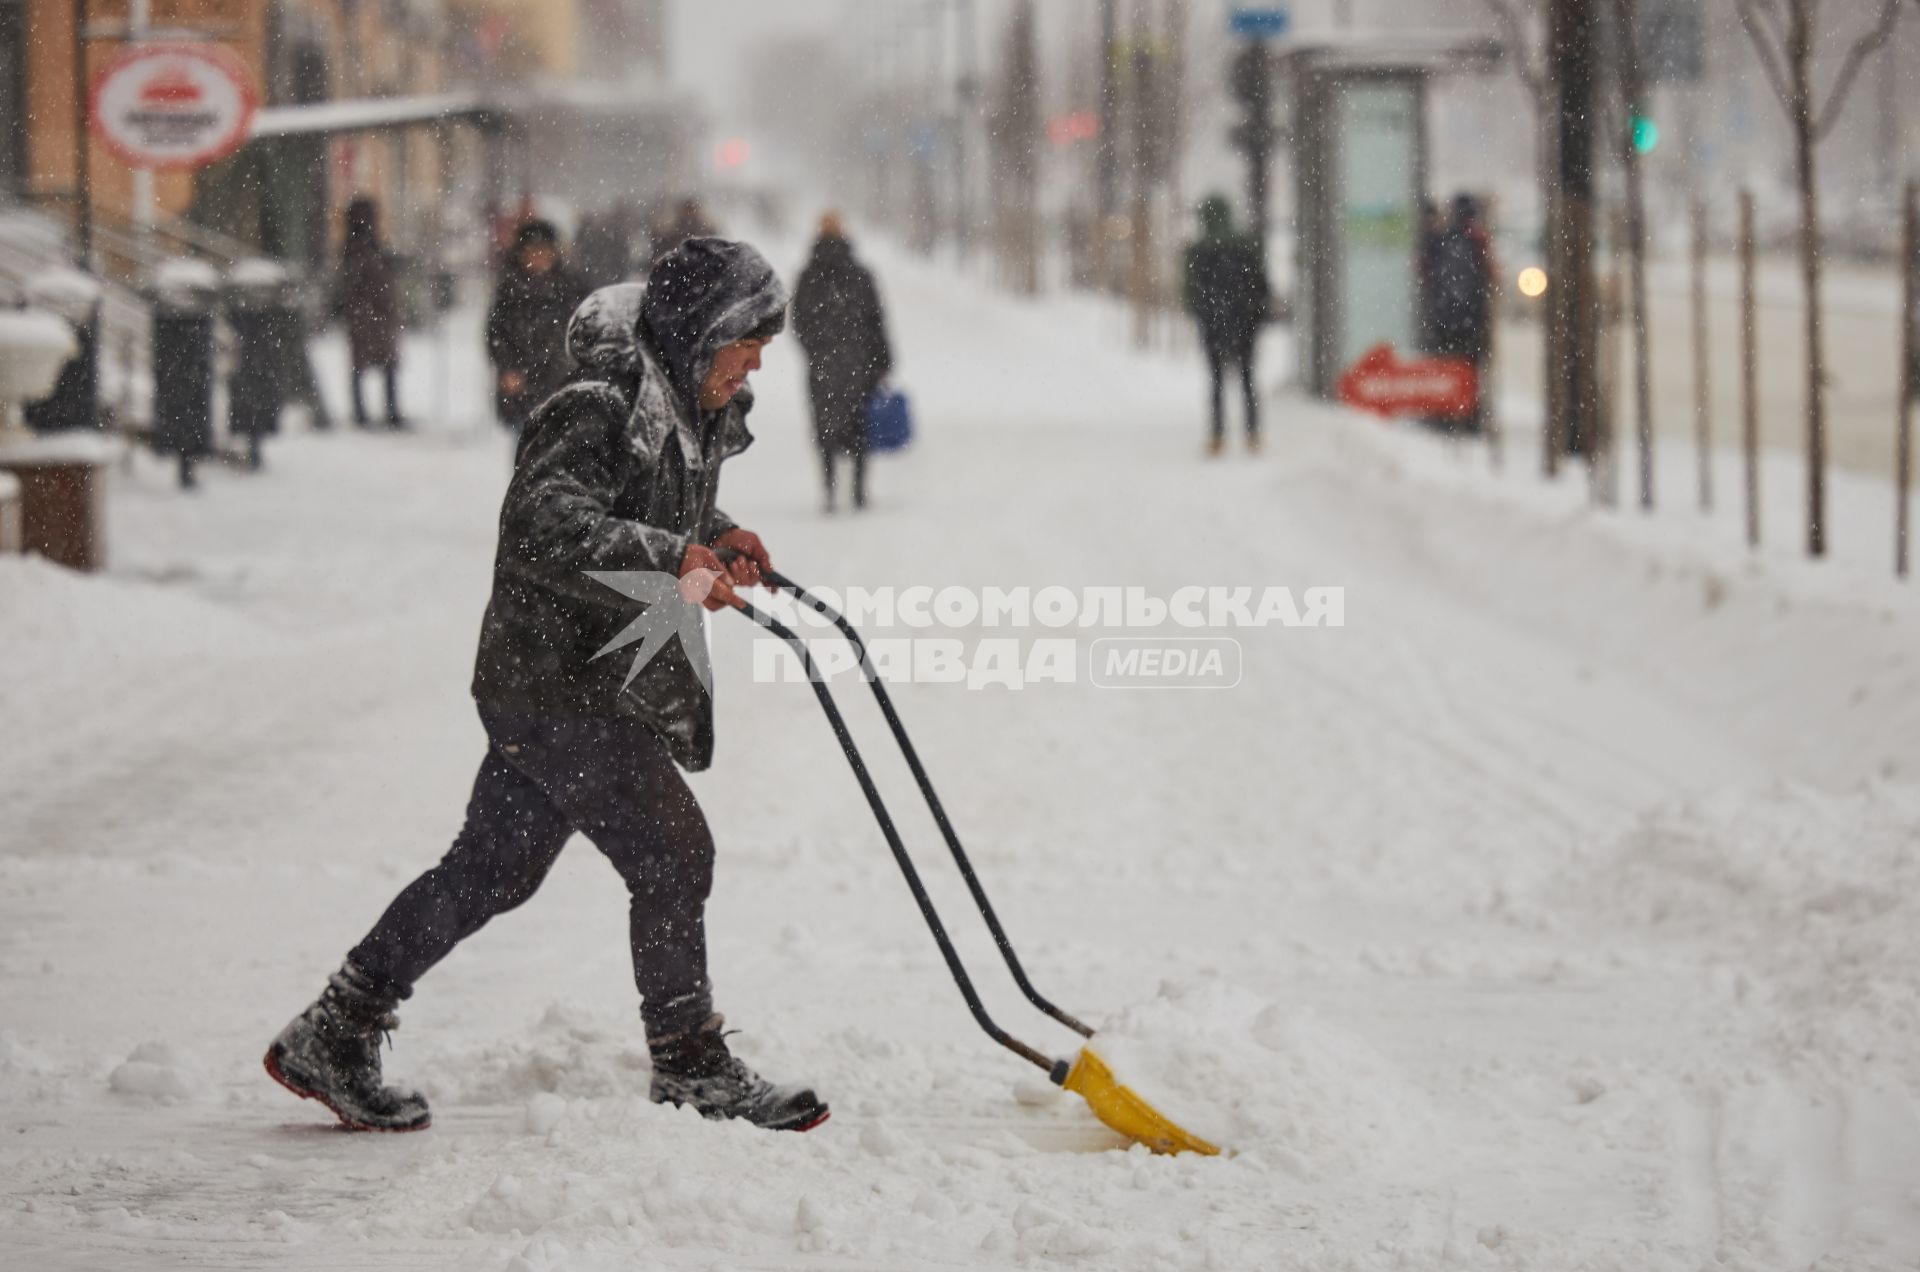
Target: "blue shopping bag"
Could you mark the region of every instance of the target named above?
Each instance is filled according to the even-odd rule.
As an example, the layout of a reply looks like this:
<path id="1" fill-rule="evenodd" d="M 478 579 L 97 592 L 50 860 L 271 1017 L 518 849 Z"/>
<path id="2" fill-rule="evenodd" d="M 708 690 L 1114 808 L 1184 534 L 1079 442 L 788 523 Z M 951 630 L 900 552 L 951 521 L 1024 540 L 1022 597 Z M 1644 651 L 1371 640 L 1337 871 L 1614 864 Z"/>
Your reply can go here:
<path id="1" fill-rule="evenodd" d="M 866 433 L 868 450 L 878 452 L 903 450 L 912 440 L 912 422 L 909 401 L 906 395 L 896 388 L 882 386 L 871 395 L 866 404 Z"/>

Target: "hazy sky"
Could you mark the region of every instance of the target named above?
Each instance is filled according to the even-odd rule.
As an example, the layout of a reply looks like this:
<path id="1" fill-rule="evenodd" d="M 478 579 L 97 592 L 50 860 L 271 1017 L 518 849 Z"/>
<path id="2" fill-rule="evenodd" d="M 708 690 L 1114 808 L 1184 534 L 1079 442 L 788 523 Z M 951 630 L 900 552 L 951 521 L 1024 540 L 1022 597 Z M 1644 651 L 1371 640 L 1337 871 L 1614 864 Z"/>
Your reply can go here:
<path id="1" fill-rule="evenodd" d="M 849 47 L 860 47 L 866 36 L 865 27 L 885 8 L 922 8 L 931 0 L 671 0 L 676 82 L 700 93 L 721 119 L 727 115 L 726 102 L 737 100 L 738 70 L 745 49 L 759 36 L 787 31 L 833 29 L 842 32 Z M 1009 0 L 974 0 L 983 55 L 1007 8 Z M 1198 0 L 1202 3 L 1225 3 L 1221 0 Z"/>
<path id="2" fill-rule="evenodd" d="M 744 48 L 761 35 L 797 29 L 819 29 L 849 20 L 854 10 L 847 0 L 673 0 L 673 48 L 677 81 L 700 94 L 717 113 L 724 115 L 724 102 L 734 97 L 738 82 L 735 69 Z"/>

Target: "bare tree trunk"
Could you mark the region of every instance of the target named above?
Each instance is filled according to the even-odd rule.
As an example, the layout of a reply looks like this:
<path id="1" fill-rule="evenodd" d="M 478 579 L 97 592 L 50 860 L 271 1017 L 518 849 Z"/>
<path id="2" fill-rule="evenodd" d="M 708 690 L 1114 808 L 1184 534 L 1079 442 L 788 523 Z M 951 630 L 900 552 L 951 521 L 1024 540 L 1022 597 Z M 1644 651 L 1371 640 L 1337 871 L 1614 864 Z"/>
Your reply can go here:
<path id="1" fill-rule="evenodd" d="M 1712 509 L 1712 411 L 1707 280 L 1708 217 L 1704 201 L 1695 200 L 1691 210 L 1691 286 L 1693 377 L 1699 508 L 1704 512 Z"/>
<path id="2" fill-rule="evenodd" d="M 1826 550 L 1825 502 L 1826 426 L 1825 415 L 1825 368 L 1821 295 L 1822 273 L 1815 152 L 1810 126 L 1796 130 L 1796 169 L 1802 205 L 1800 245 L 1805 304 L 1807 465 L 1807 552 L 1812 557 L 1822 557 Z"/>
<path id="3" fill-rule="evenodd" d="M 1645 249 L 1646 230 L 1644 176 L 1633 123 L 1644 114 L 1644 87 L 1637 47 L 1637 0 L 1613 0 L 1613 27 L 1624 120 L 1619 131 L 1626 197 L 1624 247 L 1627 261 L 1634 364 L 1634 398 L 1640 505 L 1645 512 L 1654 509 L 1654 444 L 1650 376 L 1650 339 L 1646 292 Z"/>
<path id="4" fill-rule="evenodd" d="M 1817 0 L 1783 0 L 1777 5 L 1751 0 L 1737 0 L 1738 11 L 1764 72 L 1786 109 L 1794 140 L 1796 176 L 1801 200 L 1800 244 L 1806 311 L 1806 405 L 1808 448 L 1807 544 L 1810 557 L 1822 557 L 1826 549 L 1825 484 L 1826 441 L 1825 358 L 1822 336 L 1821 262 L 1816 155 L 1818 143 L 1837 123 L 1859 70 L 1891 40 L 1903 6 L 1901 0 L 1880 0 L 1877 19 L 1847 50 L 1823 105 L 1817 101 L 1812 83 Z"/>
<path id="5" fill-rule="evenodd" d="M 1557 293 L 1564 283 L 1557 273 L 1564 257 L 1560 243 L 1556 163 L 1554 157 L 1552 120 L 1543 109 L 1537 116 L 1537 144 L 1545 233 L 1544 245 L 1549 275 L 1545 309 L 1544 373 L 1545 387 L 1542 404 L 1545 414 L 1542 427 L 1543 449 L 1543 474 L 1550 479 L 1557 478 L 1560 458 L 1568 444 L 1563 424 L 1568 415 L 1564 395 L 1565 377 L 1562 364 L 1569 341 L 1562 304 Z"/>
<path id="6" fill-rule="evenodd" d="M 1755 222 L 1754 198 L 1750 190 L 1743 189 L 1740 194 L 1740 247 L 1742 368 L 1742 434 L 1745 486 L 1746 537 L 1749 548 L 1758 548 L 1760 541 L 1759 429 Z"/>
<path id="7" fill-rule="evenodd" d="M 1907 577 L 1909 557 L 1909 487 L 1912 459 L 1912 413 L 1920 394 L 1920 328 L 1915 315 L 1920 312 L 1920 185 L 1910 181 L 1904 190 L 1902 272 L 1904 280 L 1900 326 L 1902 334 L 1897 397 L 1899 412 L 1896 431 L 1895 481 L 1896 515 L 1895 544 L 1895 577 Z"/>

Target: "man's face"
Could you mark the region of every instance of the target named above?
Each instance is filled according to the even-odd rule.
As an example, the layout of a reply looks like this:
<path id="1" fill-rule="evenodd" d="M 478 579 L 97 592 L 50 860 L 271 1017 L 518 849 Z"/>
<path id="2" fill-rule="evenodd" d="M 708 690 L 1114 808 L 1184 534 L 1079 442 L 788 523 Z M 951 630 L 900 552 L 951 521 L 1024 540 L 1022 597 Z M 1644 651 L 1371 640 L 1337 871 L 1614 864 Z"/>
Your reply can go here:
<path id="1" fill-rule="evenodd" d="M 525 247 L 522 252 L 522 259 L 524 267 L 528 273 L 537 276 L 546 274 L 554 268 L 558 260 L 557 250 L 551 245 L 541 242 L 534 242 Z"/>
<path id="2" fill-rule="evenodd" d="M 717 410 L 728 404 L 746 384 L 749 374 L 761 367 L 761 351 L 769 341 L 750 339 L 735 342 L 721 348 L 715 355 L 699 396 L 699 404 L 702 410 Z"/>

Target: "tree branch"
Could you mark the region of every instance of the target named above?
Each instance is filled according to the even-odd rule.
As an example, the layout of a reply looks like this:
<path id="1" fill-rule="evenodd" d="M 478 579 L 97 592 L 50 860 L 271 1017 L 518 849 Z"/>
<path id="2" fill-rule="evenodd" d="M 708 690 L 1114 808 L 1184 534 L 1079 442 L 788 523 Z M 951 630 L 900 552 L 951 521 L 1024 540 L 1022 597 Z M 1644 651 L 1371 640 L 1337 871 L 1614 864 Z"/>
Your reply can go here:
<path id="1" fill-rule="evenodd" d="M 1885 46 L 1891 38 L 1900 14 L 1899 0 L 1884 0 L 1880 14 L 1873 27 L 1857 39 L 1849 49 L 1824 106 L 1819 109 L 1814 129 L 1815 140 L 1823 138 L 1837 123 L 1858 73 L 1873 54 Z"/>
<path id="2" fill-rule="evenodd" d="M 1785 56 L 1780 46 L 1776 32 L 1768 30 L 1763 16 L 1766 12 L 1753 0 L 1736 0 L 1738 16 L 1755 50 L 1757 60 L 1792 122 L 1794 96 L 1784 64 Z"/>
<path id="3" fill-rule="evenodd" d="M 1515 72 L 1525 88 L 1534 99 L 1537 107 L 1543 107 L 1548 89 L 1544 68 L 1534 62 L 1526 35 L 1523 19 L 1515 0 L 1482 0 L 1493 14 L 1506 44 L 1514 51 Z"/>

